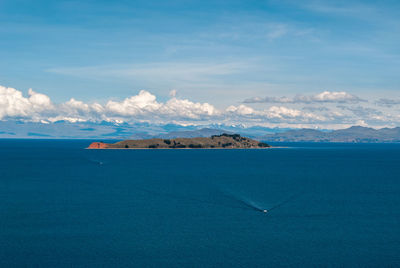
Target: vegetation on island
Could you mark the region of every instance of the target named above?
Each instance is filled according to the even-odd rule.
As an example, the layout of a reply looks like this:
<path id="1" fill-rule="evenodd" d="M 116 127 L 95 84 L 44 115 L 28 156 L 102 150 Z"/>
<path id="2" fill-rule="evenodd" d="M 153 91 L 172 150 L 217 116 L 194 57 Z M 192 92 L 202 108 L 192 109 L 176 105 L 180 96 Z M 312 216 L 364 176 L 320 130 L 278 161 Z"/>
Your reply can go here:
<path id="1" fill-rule="evenodd" d="M 236 134 L 228 134 L 224 133 L 220 135 L 213 135 L 210 137 L 184 138 L 166 139 L 154 139 L 132 140 L 126 140 L 112 144 L 100 143 L 93 143 L 88 147 L 94 149 L 98 148 L 103 149 L 152 149 L 208 149 L 214 148 L 229 149 L 233 149 L 264 148 L 270 147 L 268 144 L 261 142 Z"/>

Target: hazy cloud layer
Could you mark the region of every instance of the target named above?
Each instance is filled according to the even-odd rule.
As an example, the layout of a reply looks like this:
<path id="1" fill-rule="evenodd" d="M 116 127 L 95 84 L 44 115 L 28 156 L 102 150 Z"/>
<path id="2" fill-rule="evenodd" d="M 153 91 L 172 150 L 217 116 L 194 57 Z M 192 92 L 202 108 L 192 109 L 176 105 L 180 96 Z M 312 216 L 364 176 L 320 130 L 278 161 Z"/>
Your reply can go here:
<path id="1" fill-rule="evenodd" d="M 380 106 L 384 106 L 391 107 L 396 105 L 400 105 L 400 99 L 394 99 L 380 98 L 380 99 L 376 101 L 376 104 Z"/>
<path id="2" fill-rule="evenodd" d="M 398 125 L 400 121 L 400 114 L 383 106 L 382 110 L 370 107 L 370 102 L 365 101 L 358 97 L 345 92 L 330 92 L 326 91 L 312 96 L 297 96 L 293 98 L 276 98 L 269 102 L 273 104 L 260 109 L 252 108 L 249 101 L 245 104 L 231 105 L 226 108 L 217 108 L 212 104 L 204 102 L 195 102 L 188 99 L 178 98 L 176 89 L 170 92 L 170 98 L 164 102 L 158 101 L 155 95 L 142 89 L 137 95 L 131 96 L 119 101 L 115 100 L 109 100 L 102 104 L 97 102 L 87 103 L 74 98 L 62 103 L 54 103 L 48 96 L 29 89 L 27 96 L 17 89 L 0 86 L 0 120 L 21 120 L 48 123 L 64 120 L 71 122 L 96 121 L 123 122 L 130 122 L 145 121 L 153 123 L 167 123 L 171 122 L 185 124 L 210 123 L 220 123 L 254 125 L 260 125 L 304 127 L 327 126 L 325 127 L 352 125 L 389 126 Z M 315 107 L 316 102 L 324 105 Z M 369 106 L 361 106 L 361 102 Z M 336 107 L 335 103 L 342 103 Z M 297 107 L 300 103 L 304 107 Z"/>
<path id="3" fill-rule="evenodd" d="M 308 96 L 304 95 L 297 95 L 293 98 L 283 97 L 265 97 L 263 98 L 259 97 L 255 97 L 244 100 L 244 103 L 354 103 L 363 102 L 366 101 L 354 95 L 350 94 L 346 92 L 335 92 L 325 91 L 315 95 Z"/>

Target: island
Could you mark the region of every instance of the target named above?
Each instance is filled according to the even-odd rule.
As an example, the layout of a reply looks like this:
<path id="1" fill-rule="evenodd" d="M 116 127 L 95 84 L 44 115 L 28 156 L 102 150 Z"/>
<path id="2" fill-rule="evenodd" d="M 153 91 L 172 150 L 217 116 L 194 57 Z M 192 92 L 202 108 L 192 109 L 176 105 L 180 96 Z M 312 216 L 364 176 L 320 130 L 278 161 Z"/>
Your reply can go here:
<path id="1" fill-rule="evenodd" d="M 252 149 L 267 148 L 271 145 L 245 137 L 243 137 L 238 134 L 227 134 L 225 133 L 220 135 L 214 135 L 210 137 L 183 138 L 165 139 L 158 138 L 138 140 L 126 140 L 118 142 L 112 144 L 100 142 L 95 142 L 91 143 L 88 149 Z"/>

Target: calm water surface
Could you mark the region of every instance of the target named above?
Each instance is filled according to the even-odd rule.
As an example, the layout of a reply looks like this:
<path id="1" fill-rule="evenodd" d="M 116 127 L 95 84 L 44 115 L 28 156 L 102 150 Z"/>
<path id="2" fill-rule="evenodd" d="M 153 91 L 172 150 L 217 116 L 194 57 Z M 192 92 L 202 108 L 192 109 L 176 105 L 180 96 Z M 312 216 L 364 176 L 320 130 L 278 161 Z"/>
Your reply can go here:
<path id="1" fill-rule="evenodd" d="M 344 266 L 400 266 L 400 144 L 290 144 L 290 148 L 261 150 L 83 150 L 91 141 L 0 140 L 0 266 L 39 267 L 128 267 L 217 267 Z M 271 209 L 269 213 L 262 213 L 258 209 Z"/>

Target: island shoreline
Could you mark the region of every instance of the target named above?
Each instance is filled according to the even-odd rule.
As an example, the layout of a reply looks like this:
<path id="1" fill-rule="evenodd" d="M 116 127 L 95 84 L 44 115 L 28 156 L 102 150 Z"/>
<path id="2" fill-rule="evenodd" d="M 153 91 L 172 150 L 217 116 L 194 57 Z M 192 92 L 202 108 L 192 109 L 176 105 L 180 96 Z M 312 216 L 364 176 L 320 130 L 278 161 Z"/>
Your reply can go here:
<path id="1" fill-rule="evenodd" d="M 156 138 L 152 139 L 134 140 L 126 140 L 110 144 L 102 142 L 92 142 L 87 149 L 262 149 L 271 148 L 271 146 L 263 142 L 240 136 L 239 134 L 227 134 L 225 133 L 220 135 L 214 135 L 210 137 L 181 138 L 167 139 Z"/>

